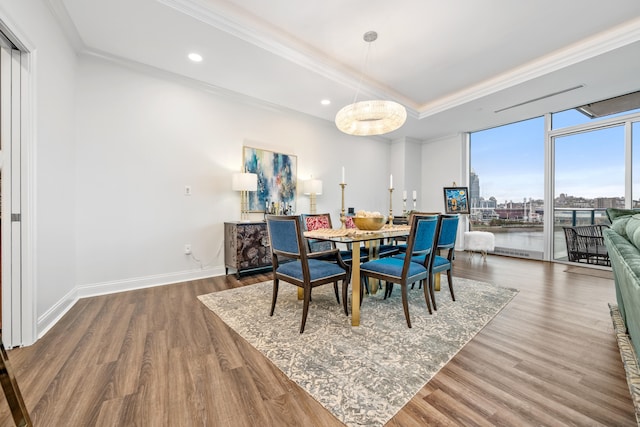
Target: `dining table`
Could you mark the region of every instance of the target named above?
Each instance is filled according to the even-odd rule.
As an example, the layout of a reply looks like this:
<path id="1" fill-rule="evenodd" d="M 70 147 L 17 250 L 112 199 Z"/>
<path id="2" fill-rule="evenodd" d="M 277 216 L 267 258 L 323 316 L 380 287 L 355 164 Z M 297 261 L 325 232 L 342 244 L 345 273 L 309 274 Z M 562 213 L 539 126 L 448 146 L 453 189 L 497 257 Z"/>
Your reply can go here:
<path id="1" fill-rule="evenodd" d="M 347 245 L 351 245 L 352 256 L 351 275 L 350 279 L 352 286 L 351 313 L 351 322 L 352 326 L 360 326 L 360 285 L 361 281 L 360 270 L 361 242 L 365 244 L 365 250 L 369 251 L 369 260 L 378 258 L 379 245 L 381 241 L 409 235 L 410 229 L 410 225 L 401 225 L 385 224 L 380 230 L 362 230 L 355 228 L 341 228 L 335 229 L 327 228 L 304 232 L 304 237 L 319 240 L 329 241 Z M 375 293 L 377 289 L 377 283 L 371 285 L 371 292 Z"/>

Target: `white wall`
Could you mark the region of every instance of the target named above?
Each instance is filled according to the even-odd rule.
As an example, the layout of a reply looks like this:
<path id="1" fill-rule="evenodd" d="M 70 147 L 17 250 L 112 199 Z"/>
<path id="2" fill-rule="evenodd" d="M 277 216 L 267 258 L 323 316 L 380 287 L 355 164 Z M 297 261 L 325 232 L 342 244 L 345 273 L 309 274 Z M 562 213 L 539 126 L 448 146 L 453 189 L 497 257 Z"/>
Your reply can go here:
<path id="1" fill-rule="evenodd" d="M 459 186 L 468 186 L 468 176 L 465 144 L 466 140 L 465 135 L 461 134 L 428 142 L 422 145 L 422 190 L 418 208 L 423 211 L 430 211 L 445 212 L 443 187 L 452 186 L 454 182 Z M 468 219 L 467 215 L 461 215 L 456 243 L 456 247 L 459 251 L 464 245 L 463 234 L 468 228 L 467 223 Z"/>
<path id="2" fill-rule="evenodd" d="M 37 335 L 43 334 L 81 296 L 156 285 L 223 273 L 223 222 L 239 219 L 239 195 L 230 190 L 231 174 L 240 169 L 243 144 L 298 156 L 298 180 L 314 177 L 323 180 L 323 194 L 317 198 L 317 210 L 331 212 L 334 223 L 339 224 L 341 167 L 346 169 L 345 207 L 388 212 L 391 145 L 383 139 L 347 136 L 339 132 L 333 123 L 290 112 L 260 105 L 257 101 L 209 90 L 191 82 L 89 56 L 76 57 L 44 2 L 37 0 L 4 0 L 0 6 L 0 19 L 22 37 L 31 52 L 33 85 L 33 169 L 26 185 L 33 187 L 34 244 L 27 249 L 33 253 Z M 308 197 L 298 193 L 298 213 L 308 212 Z M 190 243 L 199 263 L 183 255 L 183 244 Z M 184 196 L 184 185 L 192 186 L 192 196 Z M 429 196 L 423 187 L 421 198 Z"/>
<path id="3" fill-rule="evenodd" d="M 406 207 L 407 211 L 413 210 L 413 205 L 412 194 L 414 190 L 420 195 L 421 190 L 421 173 L 422 167 L 421 142 L 409 138 L 404 138 L 393 141 L 390 159 L 391 171 L 394 177 L 393 209 L 395 217 L 401 215 L 403 210 L 403 191 L 407 191 L 407 196 Z M 416 208 L 419 208 L 420 197 L 418 197 Z"/>
<path id="4" fill-rule="evenodd" d="M 298 162 L 299 193 L 298 213 L 308 212 L 309 198 L 300 193 L 301 181 L 312 176 L 323 181 L 323 194 L 317 197 L 317 210 L 332 212 L 334 224 L 339 224 L 341 167 L 345 166 L 347 183 L 345 205 L 368 210 L 388 210 L 389 143 L 373 139 L 349 136 L 340 133 L 333 123 L 298 114 L 261 107 L 254 101 L 208 92 L 193 84 L 125 67 L 93 57 L 83 56 L 80 61 L 77 115 L 77 283 L 83 295 L 185 280 L 189 278 L 224 274 L 223 241 L 223 222 L 240 219 L 238 194 L 231 191 L 231 174 L 240 170 L 243 144 L 295 155 Z M 195 256 L 207 264 L 204 268 L 183 254 L 184 243 L 191 243 Z M 192 196 L 184 196 L 184 185 L 192 186 Z"/>
<path id="5" fill-rule="evenodd" d="M 60 314 L 59 307 L 71 299 L 76 282 L 75 229 L 75 107 L 76 57 L 45 3 L 39 0 L 3 0 L 0 4 L 0 19 L 20 40 L 29 50 L 32 104 L 31 117 L 22 117 L 30 122 L 30 135 L 24 135 L 25 150 L 34 156 L 30 161 L 33 168 L 27 181 L 22 183 L 24 196 L 32 190 L 30 217 L 23 217 L 23 227 L 30 221 L 35 221 L 32 245 L 26 247 L 30 259 L 35 260 L 33 280 L 36 315 L 39 323 L 46 323 Z M 39 326 L 40 331 L 46 326 Z"/>
<path id="6" fill-rule="evenodd" d="M 466 185 L 467 179 L 463 160 L 464 135 L 457 135 L 429 142 L 422 145 L 422 190 L 419 196 L 419 209 L 425 211 L 435 211 L 444 212 L 444 208 L 443 187 L 451 186 L 454 182 L 460 186 Z"/>

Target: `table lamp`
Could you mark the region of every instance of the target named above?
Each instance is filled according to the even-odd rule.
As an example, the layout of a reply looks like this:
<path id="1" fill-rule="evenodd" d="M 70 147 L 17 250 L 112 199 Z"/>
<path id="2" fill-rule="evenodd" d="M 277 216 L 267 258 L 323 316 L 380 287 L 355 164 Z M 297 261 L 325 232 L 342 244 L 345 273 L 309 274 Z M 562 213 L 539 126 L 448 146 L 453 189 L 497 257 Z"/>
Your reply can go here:
<path id="1" fill-rule="evenodd" d="M 321 180 L 311 178 L 311 179 L 307 180 L 303 182 L 303 193 L 310 196 L 310 213 L 315 215 L 316 211 L 316 196 L 322 194 L 322 182 Z"/>
<path id="2" fill-rule="evenodd" d="M 241 192 L 241 220 L 248 220 L 248 209 L 249 205 L 248 192 L 257 190 L 257 174 L 244 172 L 242 173 L 234 173 L 232 179 L 232 190 Z"/>

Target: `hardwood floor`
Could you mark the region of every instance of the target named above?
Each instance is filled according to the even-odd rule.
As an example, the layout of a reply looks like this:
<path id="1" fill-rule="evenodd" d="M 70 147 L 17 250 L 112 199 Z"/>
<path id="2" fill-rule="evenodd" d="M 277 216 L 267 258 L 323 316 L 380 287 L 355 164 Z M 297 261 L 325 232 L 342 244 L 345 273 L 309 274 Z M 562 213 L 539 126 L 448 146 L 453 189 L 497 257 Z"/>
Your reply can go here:
<path id="1" fill-rule="evenodd" d="M 343 425 L 200 303 L 197 295 L 269 280 L 269 275 L 255 275 L 238 280 L 231 275 L 80 300 L 45 336 L 32 346 L 10 350 L 9 357 L 35 426 L 338 426 Z M 637 425 L 607 305 L 616 300 L 612 280 L 589 274 L 590 270 L 576 269 L 587 274 L 566 272 L 568 266 L 489 255 L 486 264 L 477 256 L 470 260 L 466 254 L 460 253 L 454 267 L 454 275 L 520 289 L 513 301 L 470 342 L 386 425 L 391 427 L 437 425 L 519 426 L 532 425 L 614 426 Z M 12 425 L 6 402 L 0 405 L 0 425 Z"/>

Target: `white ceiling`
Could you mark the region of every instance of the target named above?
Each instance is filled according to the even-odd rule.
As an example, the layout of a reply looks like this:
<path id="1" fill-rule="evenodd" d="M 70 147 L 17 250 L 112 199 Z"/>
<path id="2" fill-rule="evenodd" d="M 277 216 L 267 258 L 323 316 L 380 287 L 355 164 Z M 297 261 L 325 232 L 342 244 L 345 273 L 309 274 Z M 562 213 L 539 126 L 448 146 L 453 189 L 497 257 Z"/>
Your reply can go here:
<path id="1" fill-rule="evenodd" d="M 257 0 L 47 0 L 78 50 L 136 63 L 191 79 L 211 89 L 250 96 L 271 104 L 332 121 L 338 109 L 353 101 L 364 73 L 358 99 L 385 97 L 404 104 L 409 112 L 406 125 L 383 137 L 391 139 L 406 137 L 424 140 L 495 126 L 577 106 L 640 89 L 640 0 L 526 0 L 399 0 L 325 0 L 321 1 Z M 366 66 L 367 43 L 361 37 L 368 30 L 378 31 L 378 40 L 372 43 Z M 197 65 L 186 58 L 192 50 L 201 54 L 205 60 Z M 321 106 L 320 100 L 331 99 L 330 106 Z M 579 86 L 574 90 L 546 97 Z M 495 111 L 523 103 L 500 112 Z"/>

